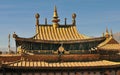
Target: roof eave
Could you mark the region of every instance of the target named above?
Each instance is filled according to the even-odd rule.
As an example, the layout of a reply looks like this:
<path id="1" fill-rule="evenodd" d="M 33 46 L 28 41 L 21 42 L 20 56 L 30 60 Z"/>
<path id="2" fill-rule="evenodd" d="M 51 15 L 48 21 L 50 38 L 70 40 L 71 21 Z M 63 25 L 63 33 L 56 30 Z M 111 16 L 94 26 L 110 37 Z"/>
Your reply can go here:
<path id="1" fill-rule="evenodd" d="M 80 43 L 87 42 L 100 41 L 105 40 L 105 37 L 91 38 L 86 39 L 74 40 L 39 40 L 31 38 L 26 38 L 16 37 L 15 40 L 18 41 L 23 41 L 30 42 L 43 43 Z"/>

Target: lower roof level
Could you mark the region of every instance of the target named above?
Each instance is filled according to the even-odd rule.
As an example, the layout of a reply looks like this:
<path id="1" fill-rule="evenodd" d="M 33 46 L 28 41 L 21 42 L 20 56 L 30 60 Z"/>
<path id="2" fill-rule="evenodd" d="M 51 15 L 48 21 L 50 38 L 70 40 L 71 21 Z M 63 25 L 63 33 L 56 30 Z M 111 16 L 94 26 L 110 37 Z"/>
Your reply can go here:
<path id="1" fill-rule="evenodd" d="M 24 69 L 31 69 L 29 68 L 34 69 L 98 69 L 105 68 L 103 69 L 108 68 L 120 68 L 120 62 L 116 62 L 104 60 L 96 61 L 82 62 L 51 62 L 37 61 L 29 61 L 19 60 L 21 61 L 17 61 L 9 63 L 4 63 L 2 67 L 4 68 L 19 69 L 19 68 Z"/>

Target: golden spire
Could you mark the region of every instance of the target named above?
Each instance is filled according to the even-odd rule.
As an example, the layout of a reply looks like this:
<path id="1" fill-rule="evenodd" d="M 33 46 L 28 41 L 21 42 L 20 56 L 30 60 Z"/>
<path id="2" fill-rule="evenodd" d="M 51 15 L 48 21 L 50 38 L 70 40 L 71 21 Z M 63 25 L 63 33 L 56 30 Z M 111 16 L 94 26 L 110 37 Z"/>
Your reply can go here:
<path id="1" fill-rule="evenodd" d="M 106 26 L 106 32 L 105 35 L 107 39 L 109 36 L 108 28 Z"/>
<path id="2" fill-rule="evenodd" d="M 40 33 L 39 32 L 39 17 L 40 17 L 39 13 L 37 13 L 35 14 L 36 22 L 36 34 Z"/>
<path id="3" fill-rule="evenodd" d="M 57 9 L 55 5 L 54 9 L 53 18 L 52 23 L 53 21 L 53 26 L 56 27 L 58 27 L 58 23 L 60 20 L 58 18 Z"/>
<path id="4" fill-rule="evenodd" d="M 75 25 L 76 25 L 76 19 L 75 21 L 76 17 L 76 14 L 74 12 L 72 15 L 72 24 Z"/>
<path id="5" fill-rule="evenodd" d="M 58 18 L 57 9 L 55 5 L 54 10 L 53 18 Z"/>
<path id="6" fill-rule="evenodd" d="M 36 25 L 39 25 L 39 17 L 40 17 L 39 13 L 36 13 L 35 17 L 36 19 Z"/>

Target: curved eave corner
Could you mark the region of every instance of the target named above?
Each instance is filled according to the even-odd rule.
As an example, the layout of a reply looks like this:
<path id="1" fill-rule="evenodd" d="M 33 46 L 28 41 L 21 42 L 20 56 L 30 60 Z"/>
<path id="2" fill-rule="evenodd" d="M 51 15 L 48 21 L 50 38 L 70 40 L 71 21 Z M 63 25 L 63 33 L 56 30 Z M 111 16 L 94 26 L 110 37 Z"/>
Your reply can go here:
<path id="1" fill-rule="evenodd" d="M 39 40 L 32 38 L 24 38 L 19 37 L 15 38 L 15 40 L 20 41 L 34 42 L 40 43 L 38 42 L 45 43 L 67 43 L 65 44 L 70 43 L 74 43 L 87 42 L 100 41 L 101 41 L 106 39 L 104 37 L 92 38 L 87 39 L 75 40 L 63 40 L 59 41 L 49 40 L 41 40 L 37 39 Z"/>
<path id="2" fill-rule="evenodd" d="M 108 39 L 107 37 L 106 40 L 99 44 L 98 47 L 101 47 L 108 44 L 119 44 L 111 35 Z"/>
<path id="3" fill-rule="evenodd" d="M 19 37 L 17 34 L 13 34 L 13 38 L 16 40 L 21 40 L 25 41 L 26 40 L 30 40 L 34 39 L 35 36 L 28 38 Z"/>

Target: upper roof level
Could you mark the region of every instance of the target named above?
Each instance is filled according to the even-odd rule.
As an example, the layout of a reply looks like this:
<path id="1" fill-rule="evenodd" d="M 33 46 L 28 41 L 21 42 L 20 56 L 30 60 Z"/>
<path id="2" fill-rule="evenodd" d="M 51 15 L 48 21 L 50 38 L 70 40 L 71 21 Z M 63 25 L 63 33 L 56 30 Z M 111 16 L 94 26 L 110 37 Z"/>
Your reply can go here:
<path id="1" fill-rule="evenodd" d="M 22 38 L 18 37 L 15 33 L 14 36 L 14 38 L 17 40 L 27 41 L 36 42 L 34 41 L 39 42 L 44 41 L 48 42 L 46 41 L 51 42 L 55 42 L 59 43 L 57 42 L 61 43 L 59 42 L 64 43 L 68 42 L 72 43 L 71 42 L 73 43 L 82 41 L 82 42 L 87 41 L 95 41 L 104 40 L 105 38 L 106 37 L 95 38 L 91 38 L 85 35 L 78 32 L 76 26 L 76 15 L 74 12 L 72 15 L 72 24 L 66 24 L 66 17 L 65 19 L 65 23 L 64 25 L 60 25 L 59 23 L 60 19 L 59 19 L 56 6 L 55 6 L 53 14 L 53 18 L 52 20 L 53 24 L 49 24 L 48 26 L 47 22 L 47 18 L 45 21 L 45 24 L 44 25 L 39 23 L 40 14 L 39 16 L 38 12 L 35 16 L 36 20 L 36 33 L 34 37 L 30 38 Z"/>
<path id="2" fill-rule="evenodd" d="M 58 20 L 58 15 L 56 6 L 55 6 L 53 15 L 53 19 L 52 20 L 53 24 L 49 25 L 47 25 L 47 24 L 47 20 L 45 25 L 43 25 L 39 24 L 39 19 L 40 15 L 38 13 L 35 15 L 36 19 L 36 34 L 34 38 L 34 39 L 45 40 L 59 41 L 72 40 L 76 40 L 87 39 L 88 37 L 82 34 L 78 33 L 77 29 L 76 28 L 76 21 L 75 20 L 76 16 L 75 12 L 72 16 L 73 22 L 71 25 L 66 25 L 66 24 L 65 22 L 65 25 L 61 25 L 58 23 L 60 20 L 59 18 Z M 66 22 L 66 20 L 64 21 Z"/>

